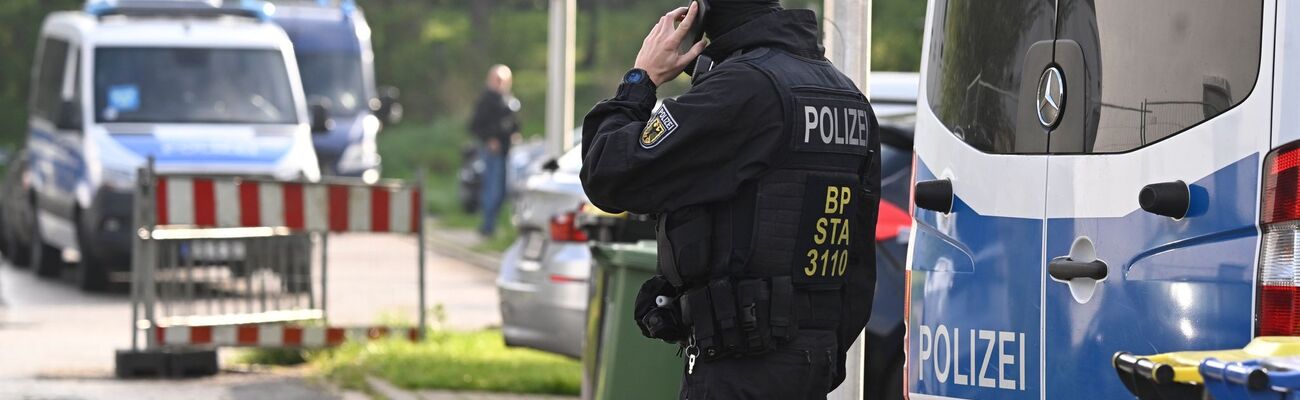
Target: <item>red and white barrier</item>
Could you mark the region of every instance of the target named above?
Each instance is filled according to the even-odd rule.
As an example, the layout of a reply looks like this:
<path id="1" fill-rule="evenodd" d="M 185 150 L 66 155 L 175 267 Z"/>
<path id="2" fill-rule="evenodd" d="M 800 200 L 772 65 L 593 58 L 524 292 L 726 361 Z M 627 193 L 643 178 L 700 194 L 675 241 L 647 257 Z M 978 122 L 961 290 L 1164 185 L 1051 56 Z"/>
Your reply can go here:
<path id="1" fill-rule="evenodd" d="M 285 227 L 301 231 L 414 233 L 419 231 L 420 190 L 405 186 L 297 183 L 244 180 L 233 178 L 214 178 L 161 176 L 156 179 L 155 224 L 162 226 L 174 225 L 207 228 L 266 227 Z"/>
<path id="2" fill-rule="evenodd" d="M 418 294 L 418 327 L 426 326 L 425 271 L 421 185 L 389 181 L 383 184 L 283 182 L 223 176 L 155 175 L 152 161 L 140 175 L 136 194 L 136 227 L 149 234 L 134 235 L 132 282 L 132 353 L 140 350 L 138 338 L 145 337 L 147 349 L 170 347 L 266 347 L 305 348 L 337 346 L 347 341 L 365 341 L 385 337 L 397 337 L 420 341 L 423 331 L 413 327 L 376 327 L 354 328 L 299 326 L 298 314 L 317 314 L 323 320 L 328 297 L 326 244 L 329 232 L 365 232 L 402 234 L 417 237 L 418 276 L 413 281 Z M 223 228 L 278 228 L 272 236 L 298 236 L 304 233 L 319 234 L 320 239 L 304 247 L 291 242 L 283 248 L 245 229 L 223 229 L 221 235 L 205 235 L 205 231 Z M 231 251 L 230 260 L 199 255 L 190 241 L 226 241 L 243 246 L 244 252 Z M 231 261 L 244 271 L 243 291 L 231 291 L 214 297 L 212 288 L 224 288 L 223 281 L 236 279 L 235 268 L 222 261 Z M 247 307 L 220 308 L 203 313 L 187 306 L 210 302 L 224 303 L 246 301 Z M 169 286 L 202 285 L 205 290 L 160 291 L 160 276 Z M 313 281 L 313 248 L 319 248 L 319 284 Z M 186 306 L 175 308 L 179 315 L 170 315 L 172 307 L 158 307 L 161 303 Z M 256 274 L 260 286 L 252 286 Z M 268 303 L 266 296 L 278 296 Z M 287 299 L 282 308 L 279 298 Z M 220 317 L 217 323 L 208 317 Z"/>
<path id="3" fill-rule="evenodd" d="M 419 339 L 419 331 L 414 328 L 369 327 L 353 328 L 311 326 L 307 327 L 281 324 L 245 324 L 246 325 L 156 327 L 153 331 L 159 346 L 259 347 L 266 348 L 315 348 L 339 346 L 347 341 L 360 342 L 389 337 L 404 338 L 414 341 Z"/>

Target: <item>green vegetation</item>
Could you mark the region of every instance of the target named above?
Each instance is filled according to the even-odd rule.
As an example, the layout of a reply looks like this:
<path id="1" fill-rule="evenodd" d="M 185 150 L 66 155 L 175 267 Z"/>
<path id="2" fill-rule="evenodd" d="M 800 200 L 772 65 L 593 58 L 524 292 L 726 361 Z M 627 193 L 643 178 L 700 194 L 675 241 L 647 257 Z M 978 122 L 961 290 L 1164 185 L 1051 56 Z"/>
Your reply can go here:
<path id="1" fill-rule="evenodd" d="M 546 80 L 547 2 L 539 0 L 359 0 L 371 25 L 378 83 L 401 88 L 407 123 L 388 128 L 381 136 L 379 147 L 387 177 L 411 178 L 420 166 L 427 171 L 429 211 L 446 227 L 475 228 L 479 218 L 461 212 L 457 199 L 456 170 L 461 160 L 460 151 L 469 141 L 464 124 L 474 99 L 480 92 L 486 67 L 500 62 L 515 69 L 515 91 L 522 103 L 523 134 L 529 138 L 543 135 Z M 579 122 L 591 105 L 612 94 L 622 74 L 630 65 L 652 20 L 669 8 L 680 6 L 683 0 L 578 0 L 575 106 L 575 120 Z M 28 80 L 41 20 L 51 11 L 80 9 L 85 0 L 8 0 L 0 3 L 0 57 L 0 149 L 16 149 L 25 139 Z M 914 70 L 918 67 L 925 5 L 921 0 L 874 0 L 873 64 L 876 70 Z M 483 250 L 500 251 L 514 240 L 506 209 L 501 219 L 502 234 L 482 246 Z M 820 9 L 821 0 L 786 1 L 788 7 Z M 660 91 L 666 95 L 684 91 L 688 83 L 680 79 Z"/>
<path id="2" fill-rule="evenodd" d="M 462 159 L 461 151 L 472 144 L 462 119 L 437 119 L 427 124 L 416 124 L 410 123 L 393 127 L 380 134 L 378 141 L 378 150 L 383 158 L 385 176 L 390 178 L 413 179 L 418 170 L 423 168 L 426 174 L 425 202 L 428 212 L 436 217 L 440 226 L 457 229 L 477 229 L 481 220 L 477 214 L 467 214 L 462 210 L 459 199 L 460 189 L 457 175 Z M 483 244 L 477 250 L 491 252 L 501 252 L 515 240 L 516 232 L 510 222 L 511 209 L 507 204 L 498 220 L 497 236 Z"/>
<path id="3" fill-rule="evenodd" d="M 369 389 L 365 379 L 367 375 L 381 378 L 403 389 L 414 390 L 426 389 L 541 394 L 578 395 L 581 382 L 581 365 L 575 360 L 533 350 L 506 347 L 500 330 L 485 330 L 476 332 L 432 332 L 425 342 L 417 343 L 396 339 L 365 343 L 350 343 L 336 349 L 316 351 L 257 350 L 242 354 L 238 360 L 245 363 L 282 365 L 306 362 L 314 371 L 346 389 L 365 391 Z"/>
<path id="4" fill-rule="evenodd" d="M 486 67 L 499 62 L 513 66 L 516 74 L 516 93 L 523 104 L 524 134 L 541 135 L 544 121 L 547 21 L 547 2 L 539 0 L 358 0 L 372 28 L 378 83 L 401 88 L 409 124 L 422 125 L 464 120 L 481 86 Z M 685 3 L 681 0 L 578 0 L 576 101 L 575 114 L 580 119 L 594 102 L 611 95 L 620 77 L 630 65 L 653 19 L 668 9 Z M 28 79 L 41 21 L 51 11 L 80 9 L 85 0 L 7 0 L 0 3 L 0 47 L 0 114 L 0 147 L 15 147 L 24 140 Z M 876 70 L 914 70 L 918 67 L 925 2 L 916 0 L 874 0 L 873 64 Z M 786 6 L 819 9 L 821 0 L 786 0 Z M 464 130 L 461 124 L 451 124 L 448 133 L 459 137 Z M 664 93 L 677 93 L 687 87 L 680 81 Z"/>

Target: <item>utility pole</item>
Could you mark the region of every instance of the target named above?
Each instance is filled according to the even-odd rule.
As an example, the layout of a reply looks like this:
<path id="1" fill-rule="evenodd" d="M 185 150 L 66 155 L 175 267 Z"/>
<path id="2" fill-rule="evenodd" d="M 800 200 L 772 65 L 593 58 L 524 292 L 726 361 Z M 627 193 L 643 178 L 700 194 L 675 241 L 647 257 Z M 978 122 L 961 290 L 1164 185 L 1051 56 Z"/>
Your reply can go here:
<path id="1" fill-rule="evenodd" d="M 545 147 L 549 155 L 559 156 L 573 143 L 575 66 L 576 0 L 549 0 L 548 74 L 546 105 L 546 116 Z"/>
<path id="2" fill-rule="evenodd" d="M 853 81 L 863 93 L 870 97 L 869 84 L 871 57 L 871 40 L 872 0 L 823 0 L 823 18 L 824 44 L 827 58 Z M 845 380 L 837 389 L 828 395 L 828 400 L 863 400 L 865 359 L 864 336 L 861 332 L 849 350 L 846 363 Z"/>

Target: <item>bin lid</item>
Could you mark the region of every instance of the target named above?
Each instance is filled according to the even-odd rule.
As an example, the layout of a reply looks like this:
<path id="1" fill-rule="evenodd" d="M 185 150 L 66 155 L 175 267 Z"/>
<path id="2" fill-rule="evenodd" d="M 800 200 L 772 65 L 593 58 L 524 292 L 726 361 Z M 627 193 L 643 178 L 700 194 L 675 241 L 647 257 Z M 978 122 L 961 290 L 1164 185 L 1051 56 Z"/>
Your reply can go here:
<path id="1" fill-rule="evenodd" d="M 602 268 L 626 268 L 640 270 L 645 272 L 654 273 L 657 269 L 657 244 L 653 241 L 642 241 L 633 244 L 621 243 L 596 243 L 591 246 L 591 251 L 596 262 L 596 266 Z"/>

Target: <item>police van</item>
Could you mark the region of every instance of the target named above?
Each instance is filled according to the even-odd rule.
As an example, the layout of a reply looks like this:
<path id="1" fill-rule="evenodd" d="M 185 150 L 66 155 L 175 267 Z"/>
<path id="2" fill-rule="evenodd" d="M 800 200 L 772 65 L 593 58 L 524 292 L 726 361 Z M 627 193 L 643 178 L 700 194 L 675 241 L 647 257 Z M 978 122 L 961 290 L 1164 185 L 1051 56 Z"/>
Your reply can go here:
<path id="1" fill-rule="evenodd" d="M 1289 75 L 1300 58 L 1300 4 L 1273 0 L 929 0 L 915 143 L 914 208 L 909 267 L 906 387 L 912 399 L 1090 399 L 1131 398 L 1110 364 L 1117 351 L 1150 354 L 1184 350 L 1238 348 L 1256 336 L 1300 334 L 1300 263 L 1294 251 L 1300 240 L 1300 104 L 1300 75 Z"/>
<path id="2" fill-rule="evenodd" d="M 322 174 L 328 176 L 358 177 L 371 184 L 380 178 L 381 160 L 375 140 L 383 125 L 397 123 L 402 118 L 402 107 L 397 102 L 398 91 L 391 87 L 376 88 L 371 32 L 363 12 L 352 0 L 322 1 L 292 1 L 278 2 L 272 20 L 284 29 L 293 43 L 309 106 L 314 114 L 322 114 L 327 122 L 313 132 L 313 139 Z"/>
<path id="3" fill-rule="evenodd" d="M 31 80 L 28 148 L 30 153 L 31 192 L 29 196 L 36 213 L 30 263 L 42 275 L 60 275 L 65 259 L 78 259 L 76 274 L 83 289 L 99 289 L 108 284 L 111 272 L 129 269 L 132 196 L 137 170 L 151 156 L 162 173 L 226 174 L 287 180 L 317 180 L 320 176 L 311 140 L 308 114 L 291 42 L 282 29 L 267 20 L 274 6 L 263 2 L 165 1 L 89 1 L 83 11 L 50 13 L 42 25 Z"/>

